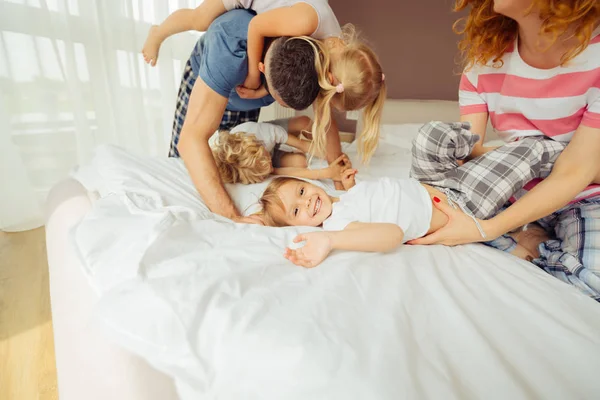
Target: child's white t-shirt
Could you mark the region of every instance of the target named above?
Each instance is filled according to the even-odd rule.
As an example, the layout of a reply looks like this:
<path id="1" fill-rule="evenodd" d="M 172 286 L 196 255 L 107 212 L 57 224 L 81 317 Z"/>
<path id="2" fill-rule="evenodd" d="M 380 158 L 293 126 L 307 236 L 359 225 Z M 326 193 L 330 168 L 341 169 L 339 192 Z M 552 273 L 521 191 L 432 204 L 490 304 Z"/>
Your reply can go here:
<path id="1" fill-rule="evenodd" d="M 267 123 L 247 122 L 237 126 L 230 130 L 230 133 L 239 133 L 241 132 L 255 135 L 256 138 L 263 143 L 266 149 L 271 153 L 273 153 L 274 149 L 277 144 L 285 144 L 288 140 L 288 132 L 282 127 L 278 125 Z M 218 132 L 213 135 L 209 141 L 209 143 L 213 148 L 216 143 L 218 136 Z"/>
<path id="2" fill-rule="evenodd" d="M 331 231 L 344 230 L 348 224 L 353 222 L 374 223 L 394 223 L 401 227 L 404 232 L 403 242 L 422 237 L 428 232 L 431 224 L 433 206 L 428 191 L 416 180 L 411 178 L 405 179 L 383 178 L 375 180 L 359 182 L 345 194 L 340 196 L 339 201 L 333 204 L 332 215 L 323 222 L 323 229 Z"/>
<path id="3" fill-rule="evenodd" d="M 236 8 L 251 9 L 260 14 L 277 8 L 288 7 L 300 3 L 305 3 L 313 7 L 317 13 L 319 22 L 316 30 L 310 36 L 316 39 L 321 40 L 331 37 L 340 37 L 342 32 L 340 25 L 333 11 L 326 0 L 237 0 L 222 0 L 226 10 L 230 11 Z"/>

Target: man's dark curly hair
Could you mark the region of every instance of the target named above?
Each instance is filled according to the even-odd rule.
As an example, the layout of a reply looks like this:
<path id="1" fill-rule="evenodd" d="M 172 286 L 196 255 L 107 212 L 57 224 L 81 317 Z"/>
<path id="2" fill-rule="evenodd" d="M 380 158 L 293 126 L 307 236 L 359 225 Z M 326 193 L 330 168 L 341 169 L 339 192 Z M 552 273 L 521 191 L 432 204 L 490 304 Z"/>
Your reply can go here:
<path id="1" fill-rule="evenodd" d="M 274 42 L 269 64 L 270 85 L 269 90 L 274 90 L 288 106 L 296 110 L 304 110 L 313 104 L 320 90 L 318 75 L 315 62 L 315 57 L 320 57 L 317 46 L 310 45 L 313 39 L 303 37 L 282 37 Z"/>

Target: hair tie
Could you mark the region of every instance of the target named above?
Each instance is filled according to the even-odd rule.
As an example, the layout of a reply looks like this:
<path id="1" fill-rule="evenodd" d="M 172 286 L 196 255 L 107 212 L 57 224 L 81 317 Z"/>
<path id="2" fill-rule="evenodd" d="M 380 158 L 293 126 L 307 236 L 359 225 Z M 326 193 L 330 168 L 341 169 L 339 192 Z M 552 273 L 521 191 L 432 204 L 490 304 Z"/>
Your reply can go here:
<path id="1" fill-rule="evenodd" d="M 339 93 L 343 93 L 344 91 L 344 87 L 342 83 L 339 83 L 336 87 L 336 92 Z"/>
<path id="2" fill-rule="evenodd" d="M 385 81 L 385 74 L 382 73 L 382 82 Z"/>

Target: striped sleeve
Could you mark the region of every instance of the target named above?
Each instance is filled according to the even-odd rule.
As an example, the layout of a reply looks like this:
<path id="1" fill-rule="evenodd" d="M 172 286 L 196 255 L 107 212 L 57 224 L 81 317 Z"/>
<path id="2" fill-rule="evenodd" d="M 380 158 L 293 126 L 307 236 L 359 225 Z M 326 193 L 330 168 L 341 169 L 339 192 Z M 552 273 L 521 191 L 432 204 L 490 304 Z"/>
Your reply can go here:
<path id="1" fill-rule="evenodd" d="M 487 104 L 485 100 L 477 90 L 477 86 L 478 76 L 477 72 L 472 69 L 471 70 L 463 73 L 461 79 L 459 89 L 459 98 L 460 114 L 465 115 L 479 113 L 488 112 Z"/>
<path id="2" fill-rule="evenodd" d="M 581 125 L 593 128 L 600 129 L 600 87 L 594 89 L 594 94 L 591 100 L 588 104 L 588 106 L 584 113 L 581 121 Z"/>

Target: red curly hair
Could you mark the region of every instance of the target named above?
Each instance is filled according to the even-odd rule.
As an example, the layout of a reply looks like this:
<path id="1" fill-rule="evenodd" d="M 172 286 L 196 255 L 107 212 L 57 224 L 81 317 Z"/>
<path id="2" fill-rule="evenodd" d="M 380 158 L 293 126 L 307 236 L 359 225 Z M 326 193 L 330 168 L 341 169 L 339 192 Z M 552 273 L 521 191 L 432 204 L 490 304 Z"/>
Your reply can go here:
<path id="1" fill-rule="evenodd" d="M 463 36 L 458 46 L 467 69 L 477 65 L 485 65 L 492 61 L 494 66 L 499 67 L 503 64 L 502 57 L 517 37 L 518 25 L 516 21 L 494 11 L 494 0 L 456 0 L 454 10 L 459 11 L 471 6 L 469 15 L 456 21 L 453 28 L 454 32 Z M 573 37 L 577 38 L 578 44 L 569 50 L 560 60 L 563 65 L 578 55 L 588 46 L 595 26 L 600 20 L 600 0 L 532 0 L 532 4 L 528 11 L 535 9 L 539 12 L 542 22 L 541 33 L 553 35 L 553 43 L 570 28 L 573 29 Z"/>

